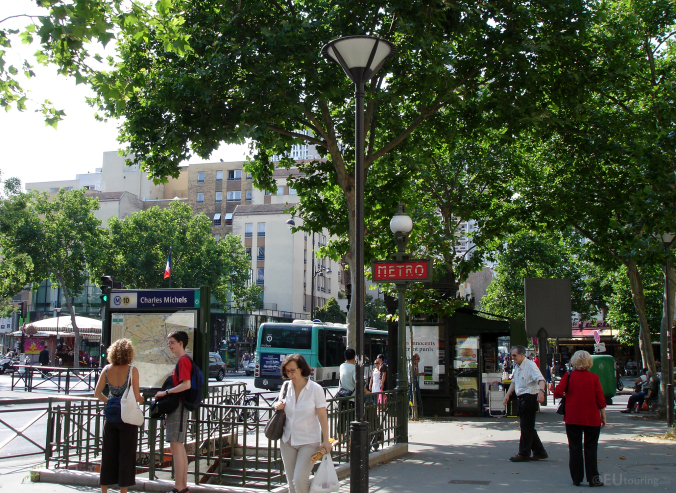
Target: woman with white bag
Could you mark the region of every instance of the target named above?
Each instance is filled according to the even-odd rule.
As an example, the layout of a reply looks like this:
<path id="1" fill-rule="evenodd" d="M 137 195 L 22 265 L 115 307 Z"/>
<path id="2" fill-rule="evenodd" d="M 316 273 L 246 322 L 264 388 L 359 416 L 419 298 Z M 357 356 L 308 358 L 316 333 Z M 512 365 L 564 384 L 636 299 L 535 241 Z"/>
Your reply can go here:
<path id="1" fill-rule="evenodd" d="M 280 393 L 280 400 L 273 406 L 275 410 L 284 409 L 286 416 L 280 448 L 290 493 L 308 493 L 310 488 L 310 475 L 313 465 L 311 458 L 318 450 L 329 453 L 332 447 L 329 437 L 329 429 L 325 395 L 322 386 L 309 379 L 312 370 L 301 354 L 291 354 L 286 357 L 281 365 L 281 376 L 286 380 Z"/>
<path id="2" fill-rule="evenodd" d="M 135 485 L 136 460 L 136 451 L 138 436 L 138 425 L 143 422 L 138 420 L 138 411 L 129 407 L 129 402 L 121 403 L 124 398 L 133 398 L 139 405 L 144 399 L 139 390 L 139 373 L 137 368 L 131 366 L 134 354 L 132 342 L 127 339 L 119 339 L 108 348 L 107 358 L 110 363 L 103 369 L 95 390 L 95 396 L 106 404 L 100 477 L 101 493 L 107 493 L 109 485 L 118 485 L 121 493 L 126 493 L 129 486 Z M 106 384 L 109 389 L 109 396 L 102 395 Z M 123 418 L 136 424 L 124 422 Z"/>

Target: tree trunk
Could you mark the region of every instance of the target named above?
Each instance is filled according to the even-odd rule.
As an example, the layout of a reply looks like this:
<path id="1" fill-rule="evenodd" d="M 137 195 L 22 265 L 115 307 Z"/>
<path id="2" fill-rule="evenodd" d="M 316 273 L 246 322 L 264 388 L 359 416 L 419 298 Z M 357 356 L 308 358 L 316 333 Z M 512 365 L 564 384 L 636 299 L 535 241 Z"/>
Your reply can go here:
<path id="1" fill-rule="evenodd" d="M 74 307 L 71 301 L 62 273 L 58 271 L 57 277 L 63 291 L 66 300 L 68 311 L 70 315 L 74 333 L 73 362 L 73 368 L 79 368 L 79 353 L 81 345 L 81 339 L 79 329 L 77 326 L 75 316 Z"/>
<path id="2" fill-rule="evenodd" d="M 639 332 L 639 345 L 644 365 L 656 375 L 656 366 L 652 346 L 651 335 L 647 319 L 645 307 L 645 301 L 642 280 L 636 264 L 634 260 L 630 260 L 625 263 L 627 269 L 627 273 L 630 283 L 634 305 L 639 318 L 640 331 Z"/>

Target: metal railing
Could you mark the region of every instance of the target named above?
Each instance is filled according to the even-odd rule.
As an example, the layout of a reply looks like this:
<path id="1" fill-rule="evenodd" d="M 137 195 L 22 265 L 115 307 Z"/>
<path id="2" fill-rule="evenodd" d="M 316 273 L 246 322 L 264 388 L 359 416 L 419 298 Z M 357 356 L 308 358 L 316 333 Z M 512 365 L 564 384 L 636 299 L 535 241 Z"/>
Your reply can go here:
<path id="1" fill-rule="evenodd" d="M 12 402 L 12 405 L 17 407 L 3 407 L 0 411 L 0 431 L 9 430 L 9 435 L 0 444 L 0 459 L 11 459 L 45 453 L 44 435 L 39 438 L 30 436 L 30 429 L 35 425 L 42 426 L 47 420 L 48 410 L 43 407 L 36 407 L 35 401 L 27 401 L 17 400 Z M 13 445 L 17 453 L 12 453 L 9 445 Z M 23 407 L 22 404 L 27 404 L 27 407 Z M 9 422 L 14 420 L 14 424 Z"/>
<path id="2" fill-rule="evenodd" d="M 188 436 L 186 448 L 190 465 L 188 477 L 191 482 L 270 489 L 285 482 L 278 441 L 269 441 L 264 434 L 264 429 L 273 412 L 270 405 L 278 393 L 250 394 L 237 383 L 209 395 L 197 413 L 192 413 L 188 421 Z M 104 404 L 95 399 L 67 397 L 51 399 L 48 410 L 47 444 L 45 448 L 46 466 L 96 472 L 101 460 Z M 400 416 L 406 399 L 395 391 L 367 395 L 366 418 L 369 423 L 369 448 L 374 451 L 384 446 L 402 441 Z M 165 438 L 164 422 L 146 417 L 144 425 L 140 427 L 137 451 L 137 474 L 152 479 L 173 477 L 171 454 Z M 338 439 L 332 457 L 335 463 L 349 462 L 349 423 L 354 420 L 353 398 L 327 399 L 330 435 Z"/>
<path id="3" fill-rule="evenodd" d="M 101 368 L 74 368 L 54 367 L 23 365 L 17 365 L 18 370 L 14 371 L 12 375 L 11 391 L 16 388 L 21 389 L 27 392 L 31 392 L 36 389 L 43 391 L 53 391 L 65 393 L 65 395 L 69 395 L 71 391 L 75 390 L 84 391 L 93 391 L 101 371 Z"/>

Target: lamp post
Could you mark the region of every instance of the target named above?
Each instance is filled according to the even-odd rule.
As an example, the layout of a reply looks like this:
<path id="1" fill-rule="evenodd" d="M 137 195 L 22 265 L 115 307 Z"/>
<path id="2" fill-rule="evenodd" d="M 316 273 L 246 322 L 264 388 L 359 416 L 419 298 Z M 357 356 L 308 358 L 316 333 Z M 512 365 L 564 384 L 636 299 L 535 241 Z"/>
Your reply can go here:
<path id="1" fill-rule="evenodd" d="M 405 298 L 407 285 L 405 281 L 395 282 L 398 293 L 398 357 L 397 390 L 402 395 L 406 395 L 408 383 L 407 378 L 406 351 L 406 313 Z M 412 229 L 413 224 L 411 219 L 406 212 L 405 204 L 400 203 L 397 212 L 392 218 L 390 222 L 390 228 L 395 237 L 397 245 L 397 252 L 392 258 L 397 261 L 403 261 L 409 259 L 406 249 L 409 234 Z M 402 399 L 402 409 L 400 410 L 401 428 L 401 443 L 407 443 L 408 433 L 408 418 L 407 399 Z M 415 391 L 413 395 L 415 399 Z"/>
<path id="2" fill-rule="evenodd" d="M 672 325 L 670 306 L 669 271 L 669 264 L 668 251 L 676 236 L 671 233 L 664 233 L 662 234 L 656 234 L 663 244 L 665 257 L 665 283 L 664 314 L 666 326 L 660 332 L 660 339 L 662 366 L 661 364 L 662 381 L 665 385 L 666 395 L 667 428 L 671 428 L 674 424 L 674 377 Z"/>
<path id="3" fill-rule="evenodd" d="M 338 62 L 346 74 L 355 84 L 355 153 L 354 256 L 353 260 L 354 272 L 354 301 L 356 333 L 355 348 L 357 357 L 356 363 L 355 421 L 351 425 L 351 442 L 352 446 L 350 459 L 351 481 L 350 487 L 351 493 L 368 493 L 368 423 L 364 421 L 364 376 L 363 372 L 364 356 L 364 139 L 364 109 L 365 83 L 373 78 L 388 58 L 393 57 L 397 50 L 390 42 L 370 36 L 350 36 L 331 41 L 322 48 L 321 53 L 328 60 Z"/>

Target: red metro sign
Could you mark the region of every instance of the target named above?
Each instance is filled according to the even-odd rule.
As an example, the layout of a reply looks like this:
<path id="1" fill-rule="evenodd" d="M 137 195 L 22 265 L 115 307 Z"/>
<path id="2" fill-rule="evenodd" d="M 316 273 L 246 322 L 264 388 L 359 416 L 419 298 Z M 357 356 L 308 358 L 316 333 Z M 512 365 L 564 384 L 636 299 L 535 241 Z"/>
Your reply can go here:
<path id="1" fill-rule="evenodd" d="M 422 260 L 394 261 L 373 261 L 372 268 L 373 278 L 373 282 L 378 283 L 396 282 L 400 281 L 415 282 L 431 282 L 433 273 L 432 264 L 432 259 L 426 259 Z"/>

